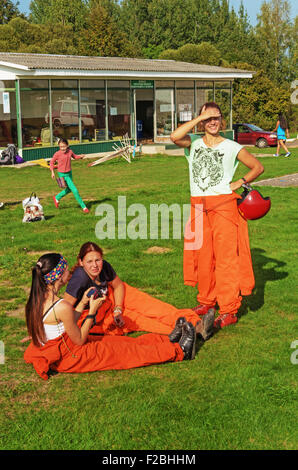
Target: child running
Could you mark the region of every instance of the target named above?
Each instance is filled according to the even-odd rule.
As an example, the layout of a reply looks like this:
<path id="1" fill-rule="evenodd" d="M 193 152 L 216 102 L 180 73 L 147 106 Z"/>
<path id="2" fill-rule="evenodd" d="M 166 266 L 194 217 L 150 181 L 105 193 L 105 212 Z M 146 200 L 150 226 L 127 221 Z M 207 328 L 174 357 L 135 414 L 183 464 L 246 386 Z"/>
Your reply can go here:
<path id="1" fill-rule="evenodd" d="M 57 209 L 59 207 L 59 203 L 61 199 L 69 193 L 72 192 L 75 198 L 83 210 L 84 213 L 89 213 L 89 211 L 81 197 L 74 183 L 72 178 L 71 163 L 71 159 L 81 159 L 85 157 L 85 155 L 75 155 L 73 151 L 69 147 L 68 141 L 62 137 L 58 143 L 60 150 L 55 153 L 50 162 L 51 177 L 55 180 L 54 165 L 58 161 L 58 176 L 62 178 L 63 177 L 67 185 L 60 193 L 53 197 L 54 203 Z"/>

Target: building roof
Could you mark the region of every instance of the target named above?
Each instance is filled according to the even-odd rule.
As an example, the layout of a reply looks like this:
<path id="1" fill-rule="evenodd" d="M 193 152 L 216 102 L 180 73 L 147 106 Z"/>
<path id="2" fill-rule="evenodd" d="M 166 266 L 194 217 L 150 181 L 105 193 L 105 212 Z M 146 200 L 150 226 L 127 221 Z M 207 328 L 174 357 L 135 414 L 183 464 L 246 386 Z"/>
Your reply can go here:
<path id="1" fill-rule="evenodd" d="M 83 56 L 24 53 L 18 53 L 0 52 L 0 66 L 9 67 L 26 71 L 59 71 L 64 70 L 69 72 L 73 71 L 108 72 L 119 72 L 121 76 L 123 72 L 132 72 L 132 74 L 142 72 L 146 74 L 164 74 L 168 77 L 172 74 L 182 74 L 186 79 L 199 74 L 206 75 L 218 75 L 226 74 L 241 78 L 251 77 L 253 72 L 239 69 L 189 63 L 170 60 L 144 59 L 137 58 L 111 57 Z"/>

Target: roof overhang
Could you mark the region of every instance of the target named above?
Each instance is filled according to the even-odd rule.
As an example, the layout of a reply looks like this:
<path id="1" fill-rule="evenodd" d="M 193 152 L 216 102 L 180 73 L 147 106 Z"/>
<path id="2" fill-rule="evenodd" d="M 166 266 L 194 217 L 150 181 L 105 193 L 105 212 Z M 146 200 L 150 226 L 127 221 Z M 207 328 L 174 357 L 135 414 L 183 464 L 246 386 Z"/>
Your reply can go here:
<path id="1" fill-rule="evenodd" d="M 138 78 L 143 79 L 155 79 L 160 80 L 165 79 L 188 80 L 228 80 L 252 78 L 255 72 L 251 71 L 237 69 L 231 70 L 201 71 L 170 71 L 138 70 L 112 69 L 91 69 L 59 68 L 55 69 L 51 68 L 31 68 L 27 66 L 4 61 L 0 61 L 0 79 L 35 78 L 52 78 L 56 77 L 81 78 L 108 78 L 113 79 L 117 78 L 128 79 Z"/>
<path id="2" fill-rule="evenodd" d="M 0 61 L 0 67 L 3 66 L 11 69 L 28 70 L 30 69 L 26 66 L 18 64 L 16 64 L 8 62 Z"/>
<path id="3" fill-rule="evenodd" d="M 121 71 L 117 70 L 113 71 L 109 70 L 61 70 L 62 69 L 54 70 L 49 69 L 47 70 L 33 70 L 28 69 L 21 73 L 19 71 L 15 73 L 16 78 L 23 78 L 27 77 L 42 78 L 66 77 L 71 78 L 99 78 L 99 77 L 115 79 L 115 78 L 130 79 L 134 78 L 151 79 L 159 79 L 157 80 L 165 79 L 169 80 L 170 79 L 211 80 L 232 80 L 240 78 L 252 78 L 253 74 L 248 72 L 238 73 L 231 72 L 209 73 L 205 72 L 193 73 L 171 72 L 154 72 L 132 71 Z"/>

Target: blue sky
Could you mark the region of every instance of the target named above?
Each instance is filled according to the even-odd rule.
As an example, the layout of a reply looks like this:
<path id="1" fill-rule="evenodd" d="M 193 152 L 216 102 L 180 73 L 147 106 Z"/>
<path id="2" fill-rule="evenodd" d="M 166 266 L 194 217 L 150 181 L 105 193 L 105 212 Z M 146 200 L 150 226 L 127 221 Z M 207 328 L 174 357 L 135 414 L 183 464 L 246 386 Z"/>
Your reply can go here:
<path id="1" fill-rule="evenodd" d="M 248 15 L 250 19 L 250 24 L 255 25 L 256 23 L 256 17 L 260 10 L 260 8 L 264 0 L 244 0 L 243 3 Z M 19 9 L 21 12 L 28 13 L 29 11 L 29 7 L 31 0 L 19 0 Z M 291 6 L 292 19 L 293 18 L 298 15 L 298 4 L 297 0 L 288 0 Z M 233 6 L 236 12 L 238 12 L 239 6 L 242 0 L 229 0 L 230 6 Z"/>
<path id="2" fill-rule="evenodd" d="M 244 0 L 243 2 L 244 8 L 245 8 L 250 19 L 250 23 L 255 26 L 257 19 L 257 15 L 259 14 L 261 6 L 264 0 Z M 291 17 L 293 18 L 298 15 L 298 4 L 297 0 L 288 0 L 291 8 Z M 235 11 L 238 12 L 239 7 L 241 3 L 241 0 L 229 0 L 230 7 L 232 7 L 233 6 Z M 267 0 L 268 3 L 269 0 Z"/>

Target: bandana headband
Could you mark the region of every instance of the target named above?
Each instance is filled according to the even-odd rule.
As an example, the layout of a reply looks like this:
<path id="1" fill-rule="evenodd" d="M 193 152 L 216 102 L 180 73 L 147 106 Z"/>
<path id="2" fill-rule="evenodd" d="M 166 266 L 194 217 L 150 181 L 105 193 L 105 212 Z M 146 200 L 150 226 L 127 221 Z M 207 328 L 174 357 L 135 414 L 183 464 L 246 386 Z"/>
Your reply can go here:
<path id="1" fill-rule="evenodd" d="M 47 285 L 54 282 L 62 275 L 65 270 L 67 266 L 67 262 L 65 258 L 62 255 L 58 263 L 54 269 L 48 273 L 44 275 L 44 279 Z"/>

